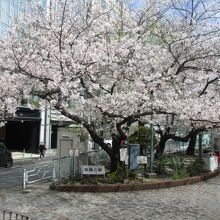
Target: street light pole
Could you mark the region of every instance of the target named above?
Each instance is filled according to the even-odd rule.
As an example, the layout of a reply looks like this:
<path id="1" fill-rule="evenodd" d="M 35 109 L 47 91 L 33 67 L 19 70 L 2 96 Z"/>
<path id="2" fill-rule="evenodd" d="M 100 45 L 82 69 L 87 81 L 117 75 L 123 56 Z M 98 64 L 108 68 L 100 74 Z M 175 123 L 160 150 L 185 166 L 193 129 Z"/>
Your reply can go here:
<path id="1" fill-rule="evenodd" d="M 199 134 L 199 156 L 201 159 L 202 155 L 202 142 L 203 134 L 201 131 Z"/>
<path id="2" fill-rule="evenodd" d="M 154 157 L 153 153 L 154 149 L 153 148 L 154 142 L 153 144 L 154 140 L 153 141 L 154 137 L 153 139 L 154 135 L 153 126 L 153 106 L 151 103 L 151 111 L 152 109 L 151 118 L 150 128 L 151 130 L 151 138 L 150 153 L 150 172 L 153 173 L 153 155 Z M 151 96 L 150 94 L 151 101 L 153 98 L 153 91 L 151 91 Z"/>
<path id="3" fill-rule="evenodd" d="M 153 136 L 154 136 L 153 125 L 152 118 L 153 120 L 153 114 L 151 117 L 151 122 L 150 126 L 151 132 L 151 138 L 150 153 L 151 151 L 150 158 L 150 172 L 153 173 L 153 155 L 154 157 L 153 153 L 154 149 L 153 148 L 154 143 Z"/>
<path id="4" fill-rule="evenodd" d="M 47 103 L 45 104 L 44 119 L 44 144 L 46 147 L 47 139 L 47 113 L 48 115 L 47 110 Z"/>

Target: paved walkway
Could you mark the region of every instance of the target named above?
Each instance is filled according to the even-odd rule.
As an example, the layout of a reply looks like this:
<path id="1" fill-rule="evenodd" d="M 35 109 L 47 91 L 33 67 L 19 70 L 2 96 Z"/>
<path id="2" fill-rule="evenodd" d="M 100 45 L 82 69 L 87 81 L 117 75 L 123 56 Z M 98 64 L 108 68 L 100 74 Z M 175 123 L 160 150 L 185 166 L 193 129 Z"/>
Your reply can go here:
<path id="1" fill-rule="evenodd" d="M 19 190 L 12 190 L 0 189 L 0 207 L 7 208 L 17 211 L 29 214 L 40 220 L 115 220 L 184 220 L 193 220 L 197 219 L 204 220 L 220 220 L 220 176 L 219 176 L 206 182 L 202 182 L 198 184 L 178 187 L 167 189 L 134 192 L 114 193 L 76 193 L 56 192 L 48 190 L 49 183 L 39 184 L 33 185 L 25 191 Z"/>
<path id="2" fill-rule="evenodd" d="M 56 153 L 56 149 L 48 149 L 45 154 L 45 158 L 40 161 L 39 160 L 39 154 L 28 153 L 22 152 L 12 152 L 12 156 L 14 163 L 14 168 L 17 165 L 27 164 L 34 163 L 39 163 L 47 161 L 50 161 L 57 156 Z"/>
<path id="3" fill-rule="evenodd" d="M 28 153 L 22 152 L 12 152 L 12 154 L 13 160 L 17 160 L 28 159 L 39 158 L 39 154 Z M 56 154 L 56 149 L 48 149 L 45 154 L 46 158 L 48 156 L 55 156 Z"/>

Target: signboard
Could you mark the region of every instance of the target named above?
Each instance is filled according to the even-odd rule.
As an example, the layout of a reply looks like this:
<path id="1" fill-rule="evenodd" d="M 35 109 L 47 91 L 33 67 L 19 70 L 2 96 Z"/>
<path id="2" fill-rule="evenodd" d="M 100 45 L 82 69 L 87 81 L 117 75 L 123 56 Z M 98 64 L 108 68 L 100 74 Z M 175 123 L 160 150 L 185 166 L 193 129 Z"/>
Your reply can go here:
<path id="1" fill-rule="evenodd" d="M 81 165 L 81 174 L 84 175 L 105 175 L 105 167 L 103 166 L 87 165 Z"/>
<path id="2" fill-rule="evenodd" d="M 137 163 L 140 164 L 147 164 L 147 157 L 145 156 L 137 156 Z"/>
<path id="3" fill-rule="evenodd" d="M 124 161 L 127 166 L 128 164 L 128 155 L 127 148 L 121 148 L 120 151 L 120 161 Z"/>
<path id="4" fill-rule="evenodd" d="M 138 144 L 130 144 L 129 147 L 129 169 L 132 170 L 137 170 L 138 168 L 137 158 L 140 154 L 140 145 Z"/>
<path id="5" fill-rule="evenodd" d="M 120 151 L 120 161 L 126 161 L 126 160 L 128 156 L 127 152 L 127 148 L 121 148 Z"/>

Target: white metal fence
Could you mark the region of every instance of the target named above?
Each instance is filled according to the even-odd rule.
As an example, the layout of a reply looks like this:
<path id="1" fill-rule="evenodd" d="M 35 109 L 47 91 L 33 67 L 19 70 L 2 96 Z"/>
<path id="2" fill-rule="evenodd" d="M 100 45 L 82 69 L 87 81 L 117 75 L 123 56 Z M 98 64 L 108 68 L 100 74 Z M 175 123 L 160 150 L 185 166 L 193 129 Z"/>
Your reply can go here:
<path id="1" fill-rule="evenodd" d="M 80 168 L 82 164 L 83 165 L 88 165 L 88 158 L 85 156 L 80 156 L 78 157 L 65 157 L 54 159 L 53 160 L 53 181 L 57 181 L 57 180 L 69 177 L 74 177 L 80 174 L 81 172 Z"/>
<path id="2" fill-rule="evenodd" d="M 72 176 L 74 173 L 74 157 L 63 157 L 61 158 L 53 159 L 53 163 L 52 161 L 53 167 L 53 181 L 56 181 L 63 178 Z"/>
<path id="3" fill-rule="evenodd" d="M 102 165 L 107 166 L 108 163 L 110 163 L 110 159 L 106 152 L 102 150 L 98 151 L 94 151 L 80 154 L 78 157 L 65 157 L 54 159 L 53 160 L 53 181 L 56 181 L 63 178 L 73 177 L 77 176 L 81 174 L 81 166 L 84 165 Z"/>
<path id="4" fill-rule="evenodd" d="M 23 169 L 23 189 L 25 189 L 27 184 L 31 184 L 37 182 L 48 179 L 52 179 L 53 167 L 51 164 L 43 164 L 34 168 L 30 170 Z"/>

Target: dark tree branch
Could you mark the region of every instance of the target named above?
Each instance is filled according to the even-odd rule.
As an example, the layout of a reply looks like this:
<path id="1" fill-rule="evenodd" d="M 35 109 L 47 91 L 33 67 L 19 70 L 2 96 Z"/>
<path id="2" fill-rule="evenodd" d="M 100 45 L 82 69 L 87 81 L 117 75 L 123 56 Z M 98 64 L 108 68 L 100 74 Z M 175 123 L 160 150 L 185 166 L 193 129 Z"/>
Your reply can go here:
<path id="1" fill-rule="evenodd" d="M 202 91 L 200 92 L 199 96 L 203 96 L 201 95 L 205 94 L 206 90 L 207 90 L 208 86 L 219 79 L 219 77 L 217 77 L 211 80 L 207 80 L 206 84 Z"/>

